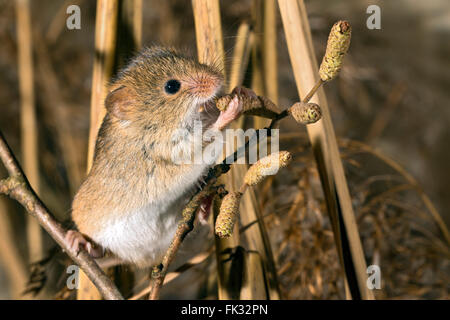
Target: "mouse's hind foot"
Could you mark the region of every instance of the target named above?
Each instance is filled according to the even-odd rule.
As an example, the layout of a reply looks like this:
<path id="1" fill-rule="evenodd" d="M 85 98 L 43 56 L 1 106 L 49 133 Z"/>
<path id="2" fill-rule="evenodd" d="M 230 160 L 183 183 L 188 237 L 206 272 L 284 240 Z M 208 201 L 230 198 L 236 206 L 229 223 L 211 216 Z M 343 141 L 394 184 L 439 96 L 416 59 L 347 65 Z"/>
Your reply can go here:
<path id="1" fill-rule="evenodd" d="M 73 230 L 69 230 L 66 234 L 65 239 L 67 242 L 69 247 L 73 250 L 78 254 L 81 249 L 85 250 L 89 253 L 91 257 L 96 258 L 100 258 L 104 256 L 104 249 L 99 245 L 87 239 L 84 235 L 77 231 Z"/>

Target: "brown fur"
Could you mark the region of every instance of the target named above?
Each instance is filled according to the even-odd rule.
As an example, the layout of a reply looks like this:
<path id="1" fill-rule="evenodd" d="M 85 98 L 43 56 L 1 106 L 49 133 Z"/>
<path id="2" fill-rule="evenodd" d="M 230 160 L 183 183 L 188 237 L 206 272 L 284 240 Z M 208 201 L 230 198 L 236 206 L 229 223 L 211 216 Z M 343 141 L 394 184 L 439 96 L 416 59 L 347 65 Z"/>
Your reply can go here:
<path id="1" fill-rule="evenodd" d="M 186 165 L 176 165 L 171 160 L 171 134 L 178 128 L 189 128 L 192 117 L 199 111 L 192 107 L 198 100 L 209 96 L 223 81 L 220 72 L 208 66 L 198 63 L 175 52 L 157 47 L 145 50 L 138 56 L 121 72 L 111 86 L 111 90 L 105 102 L 107 113 L 98 134 L 93 165 L 91 171 L 75 197 L 72 207 L 72 218 L 81 232 L 90 236 L 105 226 L 109 219 L 115 219 L 111 215 L 112 209 L 120 209 L 118 214 L 125 215 L 133 209 L 144 206 L 149 200 L 168 192 L 181 174 L 186 171 Z M 171 79 L 178 79 L 182 84 L 179 92 L 173 95 L 167 94 L 164 90 L 164 84 Z M 152 190 L 147 187 L 148 176 L 154 176 L 159 182 Z M 212 117 L 203 119 L 207 125 L 211 125 L 217 116 L 216 112 Z"/>

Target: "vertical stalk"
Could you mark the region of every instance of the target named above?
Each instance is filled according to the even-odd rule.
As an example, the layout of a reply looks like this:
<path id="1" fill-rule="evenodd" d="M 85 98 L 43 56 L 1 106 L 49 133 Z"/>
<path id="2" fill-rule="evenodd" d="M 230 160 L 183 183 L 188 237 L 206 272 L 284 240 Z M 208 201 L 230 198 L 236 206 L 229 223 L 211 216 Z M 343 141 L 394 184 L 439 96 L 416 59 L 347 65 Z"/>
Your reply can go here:
<path id="1" fill-rule="evenodd" d="M 248 298 L 267 298 L 264 281 L 260 283 L 250 282 L 259 279 L 268 279 L 269 287 L 274 289 L 274 298 L 278 297 L 278 293 L 274 273 L 274 267 L 268 269 L 270 276 L 266 275 L 261 265 L 256 263 L 256 259 L 247 260 L 245 274 L 256 272 L 260 276 L 247 278 L 246 287 L 240 292 L 241 288 L 236 283 L 241 283 L 243 279 L 241 274 L 237 280 L 237 274 L 231 274 L 231 265 L 241 265 L 241 261 L 229 259 L 233 253 L 235 257 L 246 257 L 236 253 L 243 251 L 239 246 L 239 235 L 236 224 L 232 237 L 225 239 L 216 239 L 216 252 L 218 264 L 218 277 L 219 299 L 237 299 L 242 293 Z M 219 6 L 218 1 L 193 0 L 193 4 L 196 27 L 197 44 L 200 62 L 211 63 L 224 61 Z M 269 243 L 262 220 L 258 219 L 258 207 L 255 194 L 251 191 L 245 194 L 241 204 L 241 218 L 243 222 L 260 221 L 245 234 L 252 250 L 257 250 L 266 265 L 273 265 L 273 260 Z M 244 23 L 239 29 L 229 86 L 228 91 L 241 84 L 244 70 L 248 60 L 248 47 L 250 39 L 246 40 L 251 35 Z M 242 183 L 242 178 L 246 170 L 246 165 L 233 165 L 225 181 L 228 190 L 237 190 Z M 249 287 L 261 288 L 256 295 L 254 290 L 245 290 Z M 205 57 L 214 57 L 216 60 L 209 60 Z M 243 124 L 233 124 L 233 128 Z M 217 215 L 217 205 L 214 213 Z M 232 144 L 234 141 L 226 141 Z"/>
<path id="2" fill-rule="evenodd" d="M 258 94 L 264 95 L 268 92 L 266 84 L 271 86 L 276 79 L 276 53 L 271 53 L 267 54 L 266 50 L 275 50 L 273 41 L 266 39 L 269 37 L 263 32 L 266 30 L 272 30 L 268 34 L 273 36 L 275 40 L 273 27 L 276 23 L 275 19 L 275 7 L 268 1 L 254 0 L 252 10 L 252 18 L 255 34 L 252 49 L 252 88 Z M 250 188 L 242 197 L 240 208 L 240 218 L 243 225 L 250 225 L 243 234 L 248 245 L 248 249 L 257 253 L 262 264 L 266 282 L 267 292 L 266 299 L 276 300 L 280 299 L 280 292 L 278 284 L 276 267 L 270 242 L 254 188 Z M 246 165 L 235 164 L 231 171 L 230 175 L 233 175 L 235 183 L 235 188 L 239 188 L 242 184 L 245 173 L 247 169 Z M 254 117 L 254 124 L 255 128 L 266 127 L 268 123 L 267 119 Z M 246 260 L 246 267 L 253 268 L 253 272 L 260 270 L 257 259 Z M 277 87 L 271 88 L 270 92 L 276 97 Z M 264 68 L 269 61 L 273 64 L 270 68 Z M 263 295 L 260 293 L 253 297 L 259 298 Z M 249 293 L 256 293 L 253 291 L 246 291 Z M 274 11 L 267 14 L 270 10 Z"/>
<path id="3" fill-rule="evenodd" d="M 37 133 L 37 124 L 35 107 L 34 84 L 34 76 L 32 50 L 31 17 L 30 19 L 30 5 L 28 0 L 16 0 L 16 7 L 17 28 L 18 46 L 18 56 L 19 78 L 21 106 L 21 128 L 22 154 L 24 170 L 34 190 L 39 194 L 39 176 L 37 144 L 38 144 Z M 36 261 L 41 259 L 43 255 L 43 238 L 40 225 L 34 217 L 27 215 L 27 233 L 29 256 L 30 261 Z"/>
<path id="4" fill-rule="evenodd" d="M 89 171 L 92 165 L 94 149 L 98 130 L 105 114 L 105 109 L 103 103 L 108 90 L 107 85 L 113 73 L 115 53 L 117 28 L 118 8 L 118 0 L 97 0 L 95 43 L 95 53 L 92 85 L 91 108 L 91 117 L 89 138 L 88 151 L 88 160 L 87 171 Z M 77 300 L 96 300 L 101 299 L 100 293 L 84 273 L 80 270 L 79 277 L 79 288 L 77 292 Z"/>
<path id="5" fill-rule="evenodd" d="M 252 0 L 251 5 L 251 20 L 254 33 L 254 38 L 252 42 L 251 63 L 252 61 L 251 89 L 258 95 L 265 96 L 265 87 L 263 65 L 263 54 L 264 10 L 264 0 Z M 256 117 L 254 117 L 253 122 L 255 128 L 264 128 L 269 122 L 267 119 Z"/>
<path id="6" fill-rule="evenodd" d="M 97 0 L 96 30 L 95 35 L 95 52 L 92 84 L 91 107 L 90 128 L 88 154 L 88 172 L 92 165 L 93 156 L 96 139 L 98 131 L 106 111 L 103 105 L 104 99 L 108 91 L 107 85 L 113 73 L 116 43 L 118 10 L 118 0 Z"/>
<path id="7" fill-rule="evenodd" d="M 276 104 L 278 103 L 278 85 L 277 74 L 278 70 L 277 63 L 277 50 L 276 46 L 277 40 L 277 35 L 276 4 L 275 0 L 252 0 L 252 25 L 254 30 L 255 36 L 252 47 L 252 88 L 257 94 L 266 96 Z M 254 118 L 255 128 L 261 128 L 267 126 L 270 120 L 262 118 Z"/>
<path id="8" fill-rule="evenodd" d="M 278 105 L 278 75 L 277 52 L 277 15 L 276 0 L 264 0 L 264 7 L 263 42 L 262 46 L 263 54 L 263 67 L 265 96 Z"/>
<path id="9" fill-rule="evenodd" d="M 16 245 L 15 233 L 13 229 L 13 226 L 8 215 L 8 207 L 5 199 L 0 199 L 0 259 L 8 276 L 11 298 L 16 299 L 20 299 L 28 279 L 28 271 Z"/>
<path id="10" fill-rule="evenodd" d="M 213 64 L 222 70 L 225 77 L 225 57 L 223 45 L 222 31 L 219 4 L 219 0 L 192 0 L 193 11 L 194 15 L 198 55 L 199 61 L 206 64 Z M 215 238 L 218 275 L 218 295 L 219 299 L 235 299 L 239 298 L 239 288 L 229 284 L 237 283 L 231 279 L 241 276 L 231 273 L 231 267 L 233 262 L 232 253 L 239 244 L 239 232 L 236 224 L 233 235 L 227 239 Z M 220 205 L 219 200 L 215 198 L 213 208 L 214 218 L 217 216 Z M 226 179 L 220 178 L 220 183 L 225 183 L 228 189 L 232 182 L 228 174 Z"/>
<path id="11" fill-rule="evenodd" d="M 307 126 L 308 135 L 311 142 L 318 167 L 337 246 L 339 256 L 345 271 L 347 283 L 353 299 L 373 299 L 373 295 L 366 285 L 367 276 L 366 271 L 366 264 L 359 236 L 347 183 L 337 144 L 336 138 L 325 95 L 323 89 L 319 89 L 317 93 L 311 100 L 319 104 L 322 110 L 322 120 Z M 300 0 L 278 0 L 290 57 L 298 90 L 299 96 L 304 98 L 308 91 L 319 81 L 317 63 L 314 53 L 310 29 L 304 2 Z"/>

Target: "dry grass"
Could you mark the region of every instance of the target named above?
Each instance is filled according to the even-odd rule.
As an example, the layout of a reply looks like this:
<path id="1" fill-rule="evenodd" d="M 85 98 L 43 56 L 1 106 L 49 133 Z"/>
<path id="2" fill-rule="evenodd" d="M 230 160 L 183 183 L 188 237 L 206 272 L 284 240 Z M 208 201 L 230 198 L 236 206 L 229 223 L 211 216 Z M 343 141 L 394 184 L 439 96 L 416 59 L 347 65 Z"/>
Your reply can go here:
<path id="1" fill-rule="evenodd" d="M 404 178 L 401 172 L 392 169 L 389 164 L 373 153 L 369 153 L 370 147 L 346 140 L 340 142 L 341 149 L 349 178 L 352 197 L 367 264 L 376 264 L 380 266 L 382 274 L 382 289 L 374 292 L 377 299 L 449 299 L 450 259 L 450 250 L 441 232 L 439 225 L 427 209 L 415 187 Z M 342 299 L 346 296 L 333 237 L 329 220 L 325 212 L 325 205 L 316 168 L 308 148 L 306 136 L 297 134 L 288 134 L 283 137 L 289 145 L 295 144 L 294 162 L 284 174 L 267 183 L 274 185 L 274 194 L 281 195 L 264 204 L 266 217 L 279 266 L 279 277 L 284 296 L 289 299 Z M 371 165 L 383 166 L 380 171 L 367 175 Z"/>

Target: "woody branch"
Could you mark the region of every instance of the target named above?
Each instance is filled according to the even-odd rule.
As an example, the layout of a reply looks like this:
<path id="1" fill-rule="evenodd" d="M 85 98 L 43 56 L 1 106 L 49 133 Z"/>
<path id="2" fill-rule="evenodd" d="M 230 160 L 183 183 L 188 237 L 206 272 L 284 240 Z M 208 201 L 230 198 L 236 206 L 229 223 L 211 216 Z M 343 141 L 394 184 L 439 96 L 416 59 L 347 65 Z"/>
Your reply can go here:
<path id="1" fill-rule="evenodd" d="M 114 300 L 122 300 L 123 298 L 116 286 L 112 282 L 104 273 L 86 251 L 81 250 L 78 254 L 68 246 L 65 240 L 66 231 L 62 226 L 49 211 L 33 190 L 6 141 L 0 130 L 0 158 L 4 165 L 10 177 L 0 180 L 0 194 L 6 195 L 19 202 L 26 210 L 30 214 L 36 218 L 41 225 L 68 255 L 88 276 L 101 293 L 105 299 Z"/>

